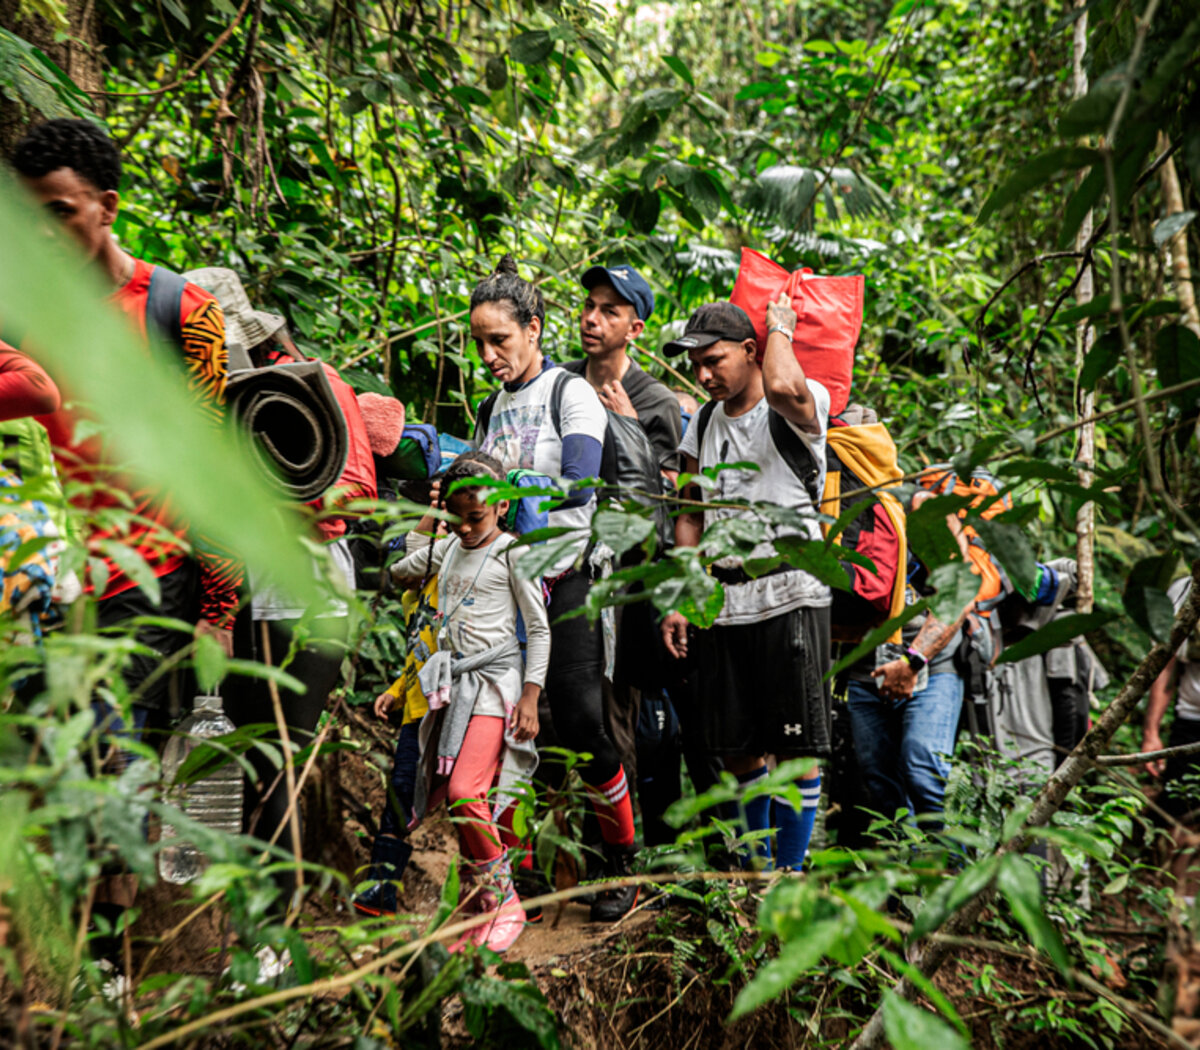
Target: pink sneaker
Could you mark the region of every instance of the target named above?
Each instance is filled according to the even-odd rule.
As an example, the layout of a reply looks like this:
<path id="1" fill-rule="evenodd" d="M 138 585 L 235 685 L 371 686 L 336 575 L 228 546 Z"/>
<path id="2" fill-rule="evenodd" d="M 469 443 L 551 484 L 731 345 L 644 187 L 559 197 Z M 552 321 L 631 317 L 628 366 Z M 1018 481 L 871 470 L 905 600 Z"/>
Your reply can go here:
<path id="1" fill-rule="evenodd" d="M 495 911 L 493 921 L 480 927 L 474 932 L 479 935 L 476 943 L 498 953 L 502 953 L 513 945 L 523 930 L 526 922 L 526 913 L 519 899 L 514 893 Z"/>

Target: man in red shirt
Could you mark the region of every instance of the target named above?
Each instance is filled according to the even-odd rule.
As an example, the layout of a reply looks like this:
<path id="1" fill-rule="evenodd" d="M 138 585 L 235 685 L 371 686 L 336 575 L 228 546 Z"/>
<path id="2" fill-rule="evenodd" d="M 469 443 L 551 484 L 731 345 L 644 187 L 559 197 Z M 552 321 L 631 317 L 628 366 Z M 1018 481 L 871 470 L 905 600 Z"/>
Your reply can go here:
<path id="1" fill-rule="evenodd" d="M 96 393 L 65 389 L 63 408 L 38 418 L 49 433 L 64 481 L 71 485 L 73 504 L 88 515 L 85 537 L 91 559 L 89 589 L 96 596 L 99 626 L 108 628 L 137 616 L 166 616 L 196 623 L 195 636 L 210 635 L 230 654 L 241 568 L 233 559 L 188 536 L 195 554 L 187 554 L 186 529 L 159 494 L 130 489 L 129 481 L 112 469 L 103 438 L 78 425 L 86 417 L 77 404 Z M 26 190 L 66 229 L 83 253 L 83 258 L 103 274 L 113 289 L 111 299 L 145 337 L 152 279 L 167 281 L 174 275 L 126 253 L 113 238 L 111 229 L 118 213 L 121 160 L 117 146 L 100 126 L 90 121 L 59 119 L 34 127 L 16 146 L 10 159 Z M 191 282 L 180 285 L 178 331 L 173 334 L 197 408 L 217 422 L 221 417 L 226 374 L 224 319 L 216 299 Z M 161 627 L 141 627 L 136 637 L 158 655 L 134 655 L 122 673 L 132 697 L 136 731 L 143 728 L 151 712 L 165 708 L 171 676 L 152 677 L 162 660 L 188 643 L 184 634 Z M 161 602 L 155 606 L 124 569 L 130 553 L 146 561 L 161 587 Z M 114 510 L 122 504 L 112 490 L 128 491 L 133 515 L 114 524 Z"/>

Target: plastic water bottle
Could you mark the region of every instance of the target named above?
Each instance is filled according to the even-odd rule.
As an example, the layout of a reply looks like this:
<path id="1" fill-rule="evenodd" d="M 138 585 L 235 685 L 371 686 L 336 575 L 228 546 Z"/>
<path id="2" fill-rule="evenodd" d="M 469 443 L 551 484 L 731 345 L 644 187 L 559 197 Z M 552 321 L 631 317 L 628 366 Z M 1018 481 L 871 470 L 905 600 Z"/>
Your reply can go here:
<path id="1" fill-rule="evenodd" d="M 202 740 L 214 738 L 233 732 L 235 727 L 223 711 L 221 699 L 216 695 L 200 695 L 195 698 L 192 712 L 181 724 L 177 734 L 171 738 L 164 752 L 163 772 L 167 801 L 183 811 L 191 819 L 212 828 L 235 834 L 241 832 L 243 803 L 243 775 L 240 766 L 231 760 L 208 776 L 185 785 L 175 785 L 175 779 L 186 758 Z M 181 884 L 194 880 L 208 863 L 204 854 L 189 842 L 172 842 L 161 849 L 159 855 L 159 873 L 164 880 Z M 161 835 L 163 841 L 176 838 L 176 829 L 164 822 Z"/>

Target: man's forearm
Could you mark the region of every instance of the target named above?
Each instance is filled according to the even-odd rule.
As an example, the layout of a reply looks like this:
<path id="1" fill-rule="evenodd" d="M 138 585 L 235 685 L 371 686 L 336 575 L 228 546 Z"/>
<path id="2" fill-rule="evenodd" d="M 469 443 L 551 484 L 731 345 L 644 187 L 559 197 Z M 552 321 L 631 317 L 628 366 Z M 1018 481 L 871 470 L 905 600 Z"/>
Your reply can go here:
<path id="1" fill-rule="evenodd" d="M 1144 735 L 1159 735 L 1163 717 L 1170 704 L 1172 692 L 1172 681 L 1176 666 L 1176 658 L 1172 657 L 1151 686 L 1149 691 L 1147 705 L 1143 723 Z"/>
<path id="2" fill-rule="evenodd" d="M 794 354 L 791 341 L 782 331 L 776 331 L 769 334 L 763 361 L 763 380 L 764 392 L 770 406 L 797 425 L 807 428 L 816 422 L 816 404 L 808 387 L 805 374 Z"/>
<path id="3" fill-rule="evenodd" d="M 926 614 L 926 618 L 911 646 L 924 656 L 927 662 L 932 662 L 945 648 L 961 629 L 966 618 L 973 607 L 973 602 L 960 615 L 953 625 L 946 627 L 931 612 Z"/>

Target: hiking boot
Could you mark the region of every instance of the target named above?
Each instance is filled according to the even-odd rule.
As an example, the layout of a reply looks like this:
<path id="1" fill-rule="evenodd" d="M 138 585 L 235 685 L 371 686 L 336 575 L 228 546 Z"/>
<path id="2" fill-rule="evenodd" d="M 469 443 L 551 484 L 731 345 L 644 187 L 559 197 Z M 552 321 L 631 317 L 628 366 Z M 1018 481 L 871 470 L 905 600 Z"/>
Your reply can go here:
<path id="1" fill-rule="evenodd" d="M 615 922 L 630 912 L 636 905 L 639 895 L 640 886 L 634 885 L 601 890 L 597 893 L 590 912 L 590 922 Z M 605 844 L 603 851 L 604 860 L 603 877 L 607 879 L 618 879 L 632 874 L 632 860 L 637 850 L 632 846 L 617 846 Z"/>
<path id="2" fill-rule="evenodd" d="M 352 902 L 355 909 L 364 914 L 371 916 L 393 915 L 397 913 L 398 899 L 396 883 L 401 877 L 412 854 L 412 845 L 406 841 L 389 836 L 378 836 L 373 844 L 371 861 L 365 881 L 373 881 L 372 885 L 362 893 L 354 897 Z"/>

